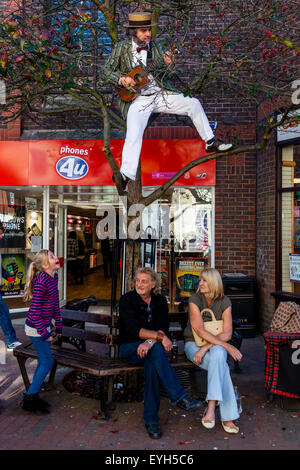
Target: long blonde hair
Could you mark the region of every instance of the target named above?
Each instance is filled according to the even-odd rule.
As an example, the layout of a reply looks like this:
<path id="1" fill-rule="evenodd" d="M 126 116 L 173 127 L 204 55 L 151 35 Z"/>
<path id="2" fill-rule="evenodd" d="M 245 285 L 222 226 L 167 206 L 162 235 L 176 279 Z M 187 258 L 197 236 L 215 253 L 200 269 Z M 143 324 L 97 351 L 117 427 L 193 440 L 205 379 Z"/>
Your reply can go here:
<path id="1" fill-rule="evenodd" d="M 49 250 L 43 249 L 38 252 L 34 257 L 27 271 L 25 287 L 23 300 L 26 302 L 31 301 L 32 297 L 33 289 L 33 279 L 37 277 L 40 273 L 44 271 L 43 266 L 49 265 Z"/>
<path id="2" fill-rule="evenodd" d="M 209 296 L 212 300 L 225 297 L 224 296 L 224 292 L 222 279 L 220 274 L 219 271 L 214 268 L 206 268 L 201 271 L 200 277 L 200 281 L 202 279 L 207 282 L 207 284 L 209 291 Z M 198 288 L 197 293 L 200 292 L 200 283 Z"/>

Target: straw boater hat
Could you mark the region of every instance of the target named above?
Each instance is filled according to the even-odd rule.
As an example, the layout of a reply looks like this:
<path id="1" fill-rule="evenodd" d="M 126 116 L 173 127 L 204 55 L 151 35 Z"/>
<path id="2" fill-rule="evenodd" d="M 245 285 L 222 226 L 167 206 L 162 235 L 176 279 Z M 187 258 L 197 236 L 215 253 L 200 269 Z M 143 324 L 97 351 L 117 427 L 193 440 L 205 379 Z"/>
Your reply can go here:
<path id="1" fill-rule="evenodd" d="M 156 23 L 152 23 L 151 20 L 151 13 L 141 12 L 139 13 L 130 13 L 128 16 L 128 23 L 124 24 L 125 27 L 130 28 L 135 28 L 150 27 L 155 26 L 158 24 Z"/>

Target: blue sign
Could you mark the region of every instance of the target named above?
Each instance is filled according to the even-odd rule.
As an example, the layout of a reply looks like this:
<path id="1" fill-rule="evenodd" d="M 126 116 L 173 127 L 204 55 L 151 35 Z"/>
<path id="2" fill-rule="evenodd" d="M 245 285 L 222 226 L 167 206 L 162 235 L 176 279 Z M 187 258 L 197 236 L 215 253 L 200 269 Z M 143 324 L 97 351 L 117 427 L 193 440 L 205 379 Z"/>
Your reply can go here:
<path id="1" fill-rule="evenodd" d="M 71 180 L 77 180 L 82 178 L 88 174 L 89 168 L 87 162 L 83 159 L 79 157 L 70 156 L 66 156 L 61 158 L 56 165 L 56 170 L 59 175 L 66 179 Z"/>

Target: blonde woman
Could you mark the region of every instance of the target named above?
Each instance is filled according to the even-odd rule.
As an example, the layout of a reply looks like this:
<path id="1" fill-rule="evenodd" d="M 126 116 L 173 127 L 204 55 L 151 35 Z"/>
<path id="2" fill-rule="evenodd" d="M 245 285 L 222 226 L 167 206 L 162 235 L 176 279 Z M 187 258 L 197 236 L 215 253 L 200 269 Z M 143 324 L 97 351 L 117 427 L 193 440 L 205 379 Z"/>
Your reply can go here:
<path id="1" fill-rule="evenodd" d="M 51 251 L 45 250 L 41 250 L 34 258 L 27 273 L 24 301 L 32 301 L 25 322 L 25 333 L 29 336 L 38 355 L 38 362 L 31 385 L 24 397 L 22 405 L 23 410 L 39 413 L 49 413 L 49 404 L 39 397 L 39 392 L 44 380 L 54 364 L 54 362 L 51 351 L 51 343 L 56 335 L 61 336 L 63 326 L 60 313 L 58 289 L 58 276 L 57 271 L 60 267 L 58 259 Z M 52 333 L 51 328 L 52 319 L 55 319 L 55 333 Z"/>
<path id="2" fill-rule="evenodd" d="M 229 367 L 227 363 L 227 353 L 231 355 L 234 360 L 240 361 L 242 356 L 239 350 L 228 343 L 232 335 L 232 325 L 231 302 L 229 298 L 224 295 L 222 279 L 218 271 L 213 268 L 206 268 L 201 273 L 199 287 L 196 293 L 189 298 L 189 320 L 186 328 L 184 332 L 185 342 L 185 352 L 188 358 L 198 366 L 208 371 L 208 387 L 206 399 L 208 405 L 206 410 L 202 419 L 202 425 L 209 430 L 215 426 L 215 410 L 216 402 L 219 401 L 219 406 L 222 426 L 225 431 L 231 434 L 235 434 L 239 432 L 239 428 L 235 425 L 233 421 L 239 418 L 235 394 L 230 375 Z M 211 315 L 207 312 L 200 313 L 204 308 L 208 308 L 212 310 L 217 320 L 223 320 L 223 332 L 216 336 L 205 330 L 204 326 L 205 322 L 211 320 Z M 201 347 L 196 346 L 193 335 L 192 329 L 208 343 Z"/>

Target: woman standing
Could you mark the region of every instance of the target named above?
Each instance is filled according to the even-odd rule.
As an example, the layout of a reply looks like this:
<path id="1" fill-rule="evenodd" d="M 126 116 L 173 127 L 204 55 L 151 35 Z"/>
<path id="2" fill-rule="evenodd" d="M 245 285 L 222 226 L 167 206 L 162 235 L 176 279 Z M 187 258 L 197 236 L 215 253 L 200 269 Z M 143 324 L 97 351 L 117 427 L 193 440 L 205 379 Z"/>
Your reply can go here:
<path id="1" fill-rule="evenodd" d="M 230 299 L 224 295 L 222 279 L 218 271 L 213 268 L 206 268 L 201 273 L 199 287 L 196 294 L 192 295 L 189 300 L 189 320 L 186 328 L 184 332 L 185 342 L 185 353 L 190 360 L 200 367 L 208 371 L 208 387 L 206 401 L 209 403 L 202 419 L 202 425 L 209 430 L 215 426 L 215 410 L 216 402 L 219 402 L 221 421 L 224 430 L 231 434 L 235 434 L 239 432 L 239 428 L 232 422 L 240 417 L 239 416 L 234 390 L 230 375 L 229 367 L 227 363 L 227 353 L 231 354 L 234 360 L 240 361 L 242 356 L 239 350 L 228 343 L 232 335 L 232 326 L 231 303 Z M 204 323 L 213 319 L 208 312 L 200 313 L 204 308 L 208 308 L 212 310 L 217 320 L 223 320 L 223 332 L 215 336 L 205 330 Z M 199 347 L 195 344 L 192 328 L 194 329 L 198 336 L 202 337 L 207 343 L 203 346 Z"/>

